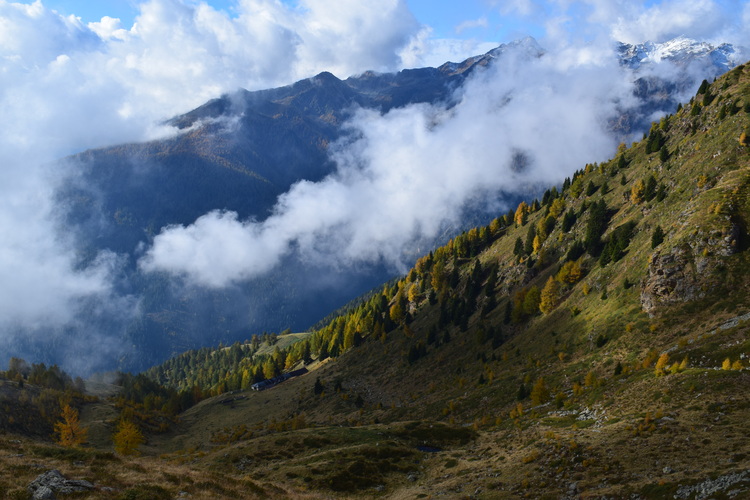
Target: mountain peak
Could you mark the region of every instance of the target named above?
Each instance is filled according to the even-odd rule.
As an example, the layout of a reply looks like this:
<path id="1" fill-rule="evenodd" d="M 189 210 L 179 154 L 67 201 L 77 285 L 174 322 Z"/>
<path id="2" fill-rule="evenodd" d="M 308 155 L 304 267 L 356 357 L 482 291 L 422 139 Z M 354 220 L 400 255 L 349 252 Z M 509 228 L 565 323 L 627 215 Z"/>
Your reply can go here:
<path id="1" fill-rule="evenodd" d="M 643 66 L 667 60 L 683 65 L 696 61 L 705 61 L 717 68 L 717 74 L 725 72 L 734 67 L 739 63 L 744 51 L 736 49 L 733 45 L 726 43 L 716 46 L 710 43 L 697 41 L 691 38 L 682 35 L 662 43 L 648 41 L 638 44 L 619 43 L 617 49 L 623 65 L 633 69 L 638 69 Z"/>

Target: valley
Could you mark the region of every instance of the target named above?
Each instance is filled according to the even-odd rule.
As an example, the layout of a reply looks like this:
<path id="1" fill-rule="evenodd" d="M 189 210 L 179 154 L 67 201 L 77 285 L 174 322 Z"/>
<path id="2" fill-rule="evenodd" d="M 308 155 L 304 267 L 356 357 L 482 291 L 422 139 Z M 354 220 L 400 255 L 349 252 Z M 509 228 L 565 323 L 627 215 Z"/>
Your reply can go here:
<path id="1" fill-rule="evenodd" d="M 69 498 L 553 498 L 694 499 L 746 497 L 750 491 L 750 449 L 748 421 L 750 365 L 750 65 L 740 65 L 713 82 L 706 81 L 688 103 L 653 124 L 649 132 L 605 162 L 583 165 L 560 186 L 550 186 L 539 199 L 527 200 L 483 226 L 466 231 L 420 258 L 408 273 L 365 296 L 311 332 L 264 336 L 251 342 L 190 351 L 109 387 L 115 397 L 83 395 L 74 380 L 44 390 L 43 377 L 6 372 L 2 385 L 5 408 L 0 441 L 0 496 L 28 499 L 27 485 L 44 470 L 57 468 L 68 478 L 90 481 L 92 488 Z M 82 425 L 89 428 L 87 446 L 61 448 L 45 437 L 55 420 L 54 405 L 65 398 L 80 411 Z M 113 453 L 110 435 L 122 418 L 139 422 L 145 441 L 134 456 Z M 261 392 L 250 389 L 251 383 L 304 367 L 309 371 Z M 30 422 L 33 415 L 48 428 L 35 434 L 17 421 Z"/>

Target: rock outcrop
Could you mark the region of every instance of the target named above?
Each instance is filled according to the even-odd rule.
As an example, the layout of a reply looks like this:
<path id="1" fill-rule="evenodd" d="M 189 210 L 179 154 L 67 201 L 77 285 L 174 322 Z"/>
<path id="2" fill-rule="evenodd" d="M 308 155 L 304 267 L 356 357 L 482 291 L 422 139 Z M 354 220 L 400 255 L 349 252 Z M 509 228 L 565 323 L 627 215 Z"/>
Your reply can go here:
<path id="1" fill-rule="evenodd" d="M 88 481 L 82 480 L 71 480 L 66 478 L 57 470 L 50 470 L 40 475 L 29 484 L 28 490 L 31 495 L 33 500 L 56 500 L 56 493 L 65 494 L 90 491 L 94 489 L 94 485 Z"/>
<path id="2" fill-rule="evenodd" d="M 699 282 L 699 278 L 696 266 L 693 262 L 692 251 L 682 248 L 674 248 L 668 253 L 655 252 L 650 259 L 648 270 L 648 276 L 642 281 L 640 297 L 642 309 L 651 316 L 658 305 L 679 303 L 697 299 L 705 295 Z M 706 262 L 702 262 L 700 267 L 705 269 Z"/>

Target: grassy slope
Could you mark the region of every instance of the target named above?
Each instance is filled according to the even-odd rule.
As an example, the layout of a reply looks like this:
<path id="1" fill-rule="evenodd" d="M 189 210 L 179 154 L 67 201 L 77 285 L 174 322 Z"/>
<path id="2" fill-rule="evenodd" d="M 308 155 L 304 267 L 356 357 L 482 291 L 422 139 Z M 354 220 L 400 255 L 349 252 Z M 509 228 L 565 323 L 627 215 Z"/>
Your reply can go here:
<path id="1" fill-rule="evenodd" d="M 506 295 L 483 321 L 475 313 L 466 332 L 447 326 L 451 340 L 410 365 L 405 358 L 409 348 L 437 322 L 438 309 L 423 300 L 418 304 L 410 330 L 390 332 L 385 343 L 370 340 L 308 374 L 261 393 L 226 394 L 202 402 L 182 415 L 181 422 L 168 434 L 150 437 L 141 461 L 122 460 L 106 474 L 93 463 L 82 470 L 71 469 L 72 460 L 63 463 L 74 477 L 89 478 L 122 492 L 138 483 L 165 488 L 172 496 L 185 489 L 199 497 L 231 498 L 242 485 L 259 485 L 269 497 L 304 496 L 423 498 L 434 496 L 493 498 L 628 497 L 635 492 L 647 498 L 664 498 L 683 486 L 750 469 L 748 370 L 721 370 L 722 360 L 750 354 L 750 322 L 726 323 L 750 312 L 750 253 L 747 249 L 747 224 L 750 219 L 750 148 L 739 146 L 738 137 L 750 122 L 745 110 L 718 120 L 719 109 L 731 101 L 750 104 L 750 69 L 739 68 L 712 85 L 712 92 L 721 95 L 694 117 L 688 108 L 671 118 L 666 136 L 671 158 L 663 164 L 656 153 L 645 155 L 644 141 L 625 151 L 630 166 L 611 176 L 613 161 L 584 175 L 584 183 L 609 184 L 610 192 L 566 198 L 567 208 L 604 198 L 613 211 L 609 231 L 629 220 L 637 222 L 636 232 L 623 259 L 602 268 L 592 259 L 583 260 L 588 274 L 565 293 L 563 302 L 552 312 L 513 326 L 502 324 Z M 584 237 L 586 215 L 565 235 L 558 225 L 545 242 L 550 264 L 530 272 L 511 255 L 516 237 L 526 237 L 527 226 L 510 229 L 478 257 L 483 264 L 499 263 L 503 292 L 534 284 L 541 288 L 573 241 Z M 699 298 L 661 303 L 648 315 L 641 309 L 641 293 L 649 278 L 649 264 L 660 255 L 683 255 L 685 278 L 694 282 Z M 670 189 L 662 202 L 632 204 L 627 198 L 634 183 L 651 175 Z M 521 383 L 529 387 L 542 376 L 552 397 L 541 406 L 523 399 L 523 415 L 511 415 Z M 649 351 L 670 353 L 670 363 L 689 357 L 689 367 L 678 374 L 655 376 L 653 361 L 644 368 Z M 509 339 L 497 348 L 476 341 L 479 324 L 499 327 Z M 738 253 L 723 256 L 732 222 L 745 226 Z M 651 234 L 658 224 L 666 231 L 666 240 L 652 251 Z M 312 393 L 316 377 L 327 386 L 323 395 Z M 732 488 L 748 492 L 750 475 Z M 463 262 L 461 276 L 468 275 L 474 262 Z M 434 452 L 418 451 L 417 445 L 430 445 Z M 528 224 L 535 224 L 542 213 L 531 214 Z M 26 482 L 31 474 L 24 470 L 17 477 Z M 7 475 L 3 479 L 6 489 L 15 484 Z M 4 442 L 6 448 L 34 446 Z M 602 346 L 595 343 L 599 334 L 608 339 Z M 625 373 L 613 375 L 618 361 Z"/>

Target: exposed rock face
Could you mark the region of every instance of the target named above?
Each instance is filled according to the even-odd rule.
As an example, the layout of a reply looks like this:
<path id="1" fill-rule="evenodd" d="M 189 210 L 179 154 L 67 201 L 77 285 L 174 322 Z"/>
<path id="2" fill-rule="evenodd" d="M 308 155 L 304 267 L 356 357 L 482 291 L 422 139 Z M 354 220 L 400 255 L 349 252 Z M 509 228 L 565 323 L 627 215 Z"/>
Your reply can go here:
<path id="1" fill-rule="evenodd" d="M 702 258 L 699 266 L 694 265 L 692 261 L 692 251 L 679 248 L 673 248 L 670 253 L 657 252 L 653 254 L 649 265 L 647 278 L 642 281 L 640 297 L 642 309 L 650 315 L 661 304 L 679 303 L 697 299 L 705 295 L 699 282 L 698 267 L 705 271 L 707 263 Z"/>
<path id="2" fill-rule="evenodd" d="M 55 500 L 55 493 L 66 494 L 89 491 L 94 489 L 94 485 L 87 481 L 83 480 L 71 480 L 67 479 L 57 470 L 50 470 L 40 475 L 28 485 L 28 490 L 34 500 Z"/>

